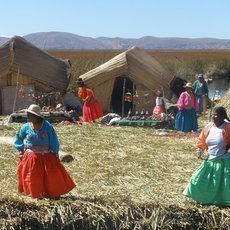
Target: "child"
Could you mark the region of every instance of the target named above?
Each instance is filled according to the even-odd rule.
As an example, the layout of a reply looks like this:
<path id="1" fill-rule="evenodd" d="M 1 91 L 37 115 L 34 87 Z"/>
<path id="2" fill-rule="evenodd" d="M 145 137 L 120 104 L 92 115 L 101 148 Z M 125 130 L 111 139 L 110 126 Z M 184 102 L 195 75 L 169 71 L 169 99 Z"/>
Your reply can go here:
<path id="1" fill-rule="evenodd" d="M 160 114 L 165 113 L 165 104 L 163 96 L 160 90 L 157 90 L 156 93 L 156 104 L 153 110 L 153 115 L 162 115 Z"/>

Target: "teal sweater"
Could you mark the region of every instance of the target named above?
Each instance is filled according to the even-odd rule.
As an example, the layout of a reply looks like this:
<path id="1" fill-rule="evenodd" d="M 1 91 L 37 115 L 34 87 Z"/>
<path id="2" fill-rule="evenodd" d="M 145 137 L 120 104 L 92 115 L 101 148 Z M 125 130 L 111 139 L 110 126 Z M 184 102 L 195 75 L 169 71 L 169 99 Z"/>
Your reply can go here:
<path id="1" fill-rule="evenodd" d="M 207 94 L 208 96 L 209 89 L 208 91 L 208 86 L 206 82 L 207 81 L 204 81 L 202 87 L 202 95 L 206 95 Z M 199 84 L 199 80 L 196 80 L 193 85 L 193 89 L 195 94 L 197 94 Z"/>

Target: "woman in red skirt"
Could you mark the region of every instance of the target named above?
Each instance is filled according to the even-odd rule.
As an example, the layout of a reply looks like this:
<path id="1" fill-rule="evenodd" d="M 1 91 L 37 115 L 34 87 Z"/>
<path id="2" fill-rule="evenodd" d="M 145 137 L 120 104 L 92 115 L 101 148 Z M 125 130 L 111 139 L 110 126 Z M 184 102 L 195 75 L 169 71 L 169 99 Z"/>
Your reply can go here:
<path id="1" fill-rule="evenodd" d="M 59 142 L 55 131 L 52 126 L 48 121 L 44 120 L 41 114 L 41 109 L 38 105 L 32 104 L 27 110 L 27 116 L 28 122 L 23 125 L 17 134 L 14 141 L 14 146 L 18 152 L 19 160 L 17 172 L 18 178 L 18 192 L 32 197 L 33 198 L 56 198 L 71 191 L 75 186 L 73 181 L 61 163 L 58 156 L 59 148 Z"/>
<path id="2" fill-rule="evenodd" d="M 95 122 L 95 120 L 103 116 L 103 112 L 101 106 L 99 102 L 94 96 L 93 92 L 90 88 L 85 85 L 84 81 L 80 78 L 77 80 L 78 90 L 78 96 L 84 103 L 82 111 L 83 113 L 83 121 L 86 122 L 91 122 L 91 121 Z"/>

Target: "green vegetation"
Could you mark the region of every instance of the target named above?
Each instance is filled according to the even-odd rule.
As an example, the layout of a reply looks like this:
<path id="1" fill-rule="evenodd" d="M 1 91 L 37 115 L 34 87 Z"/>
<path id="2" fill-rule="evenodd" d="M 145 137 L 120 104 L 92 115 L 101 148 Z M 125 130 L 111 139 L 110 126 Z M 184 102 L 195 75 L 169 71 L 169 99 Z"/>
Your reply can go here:
<path id="1" fill-rule="evenodd" d="M 190 50 L 186 51 L 182 50 L 158 50 L 154 51 L 145 51 L 155 58 L 170 71 L 173 75 L 178 76 L 182 78 L 187 80 L 194 79 L 195 74 L 203 72 L 209 77 L 229 76 L 230 72 L 230 51 L 220 50 L 212 51 L 214 50 Z M 76 86 L 75 82 L 77 78 L 81 75 L 111 59 L 123 51 L 121 50 L 90 51 L 84 50 L 74 51 L 50 51 L 50 54 L 63 59 L 69 59 L 72 64 L 72 78 L 69 85 L 69 90 L 76 90 Z"/>

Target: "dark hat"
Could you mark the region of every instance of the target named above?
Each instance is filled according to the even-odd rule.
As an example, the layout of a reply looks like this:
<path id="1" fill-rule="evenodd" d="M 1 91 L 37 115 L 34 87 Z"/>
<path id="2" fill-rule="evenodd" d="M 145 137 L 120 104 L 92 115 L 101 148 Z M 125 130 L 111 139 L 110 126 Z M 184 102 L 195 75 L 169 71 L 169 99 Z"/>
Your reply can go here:
<path id="1" fill-rule="evenodd" d="M 204 75 L 202 74 L 198 74 L 198 78 L 204 78 Z"/>
<path id="2" fill-rule="evenodd" d="M 84 82 L 82 78 L 78 78 L 76 82 L 78 84 L 84 84 Z"/>

